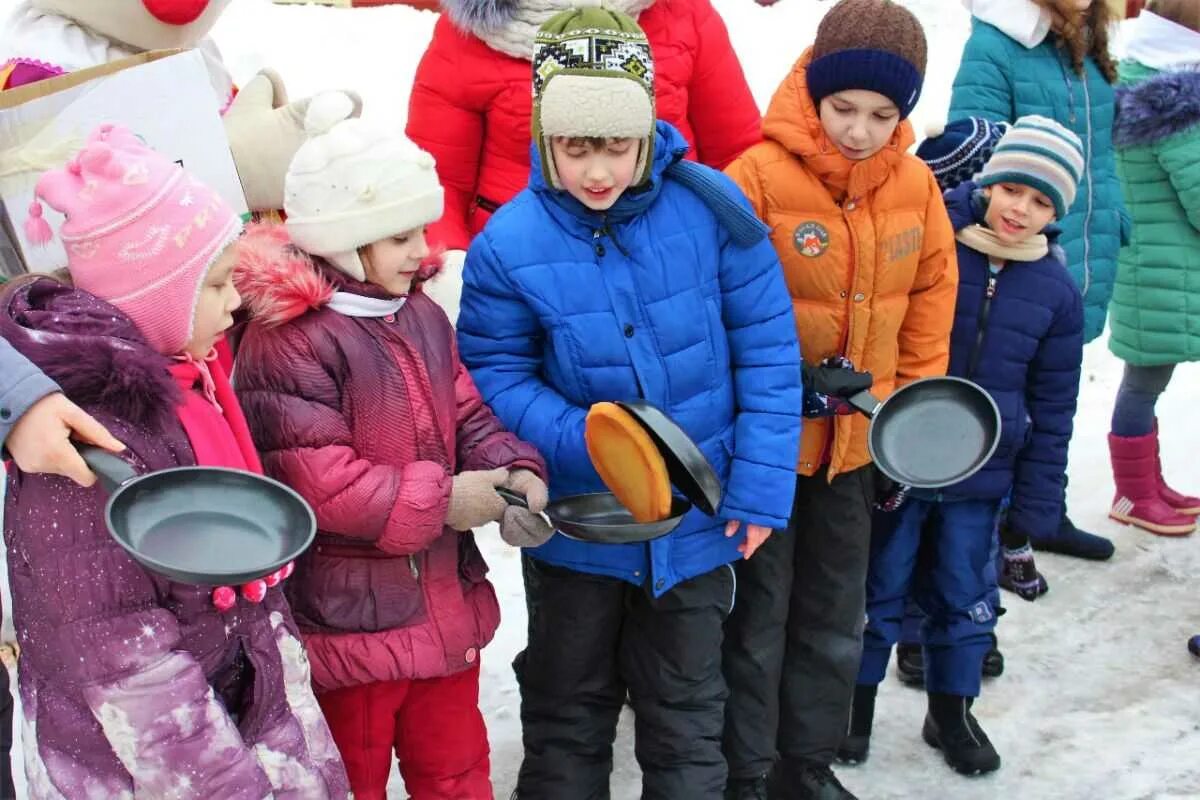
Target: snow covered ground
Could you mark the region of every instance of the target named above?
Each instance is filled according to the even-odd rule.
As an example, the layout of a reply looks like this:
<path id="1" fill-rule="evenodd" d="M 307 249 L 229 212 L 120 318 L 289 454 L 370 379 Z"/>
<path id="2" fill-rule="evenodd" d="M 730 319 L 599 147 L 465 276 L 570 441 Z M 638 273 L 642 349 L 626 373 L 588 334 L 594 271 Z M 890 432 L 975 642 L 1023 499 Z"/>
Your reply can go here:
<path id="1" fill-rule="evenodd" d="M 919 737 L 924 696 L 889 679 L 880 695 L 871 760 L 860 768 L 838 770 L 847 785 L 864 800 L 911 798 L 978 800 L 1017 796 L 1042 800 L 1158 800 L 1200 797 L 1200 666 L 1184 649 L 1185 638 L 1200 629 L 1195 579 L 1200 576 L 1200 539 L 1167 540 L 1124 529 L 1105 518 L 1112 489 L 1105 435 L 1121 368 L 1101 341 L 1088 347 L 1071 466 L 1070 507 L 1077 524 L 1115 538 L 1118 552 L 1111 562 L 1097 565 L 1044 555 L 1038 558 L 1052 591 L 1034 605 L 1014 599 L 998 630 L 1008 665 L 1004 676 L 987 684 L 977 712 L 1005 760 L 1001 772 L 971 781 L 951 773 Z M 267 0 L 237 0 L 214 32 L 236 77 L 243 84 L 262 65 L 278 68 L 296 97 L 325 88 L 351 87 L 363 94 L 368 114 L 403 124 L 411 78 L 437 17 L 400 6 L 347 10 L 270 4 Z M 517 553 L 503 545 L 493 529 L 479 532 L 506 615 L 496 640 L 484 653 L 482 699 L 490 729 L 496 797 L 508 798 L 521 757 L 518 693 L 509 664 L 524 642 L 525 612 Z M 717 0 L 757 99 L 764 106 L 832 3 L 821 0 L 785 0 L 764 9 L 747 0 Z M 955 0 L 905 0 L 925 24 L 931 48 L 925 93 L 914 117 L 918 132 L 943 116 L 969 20 Z M 1160 405 L 1166 472 L 1185 488 L 1200 492 L 1200 423 L 1189 410 L 1200 392 L 1200 365 L 1182 367 Z M 620 733 L 611 790 L 615 800 L 630 800 L 640 793 L 629 718 L 625 718 Z M 405 797 L 398 776 L 390 796 Z M 6 15 L 14 0 L 0 0 L 0 14 Z"/>

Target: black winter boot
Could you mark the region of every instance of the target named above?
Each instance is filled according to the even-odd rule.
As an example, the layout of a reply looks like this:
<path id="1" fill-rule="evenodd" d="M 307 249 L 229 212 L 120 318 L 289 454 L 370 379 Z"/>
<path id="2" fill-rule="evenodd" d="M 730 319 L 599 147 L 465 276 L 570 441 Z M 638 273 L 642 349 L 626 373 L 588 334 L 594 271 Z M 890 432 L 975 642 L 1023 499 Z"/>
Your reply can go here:
<path id="1" fill-rule="evenodd" d="M 903 684 L 916 688 L 924 688 L 924 670 L 922 645 L 902 642 L 896 646 L 896 661 L 897 675 Z"/>
<path id="2" fill-rule="evenodd" d="M 858 798 L 842 786 L 829 766 L 810 762 L 786 764 L 779 762 L 772 777 L 769 794 L 770 800 L 858 800 Z"/>
<path id="3" fill-rule="evenodd" d="M 1030 539 L 1034 550 L 1049 552 L 1091 560 L 1100 561 L 1110 559 L 1114 552 L 1114 545 L 1109 539 L 1078 529 L 1064 513 L 1057 534 L 1045 539 Z"/>
<path id="4" fill-rule="evenodd" d="M 960 774 L 969 776 L 980 775 L 997 770 L 1001 763 L 999 756 L 970 710 L 974 698 L 932 692 L 929 696 L 929 709 L 923 725 L 922 735 L 927 744 L 942 751 L 945 761 Z"/>
<path id="5" fill-rule="evenodd" d="M 857 684 L 854 692 L 848 730 L 837 752 L 837 761 L 849 765 L 856 765 L 866 762 L 868 755 L 878 686 Z"/>
<path id="6" fill-rule="evenodd" d="M 996 678 L 1003 674 L 1005 663 L 1004 657 L 998 646 L 998 638 L 993 634 L 992 637 L 992 647 L 986 654 L 983 661 L 982 672 L 982 676 L 986 678 Z"/>
<path id="7" fill-rule="evenodd" d="M 755 778 L 743 779 L 737 779 L 731 778 L 727 783 L 723 800 L 768 800 L 768 776 L 764 774 Z"/>

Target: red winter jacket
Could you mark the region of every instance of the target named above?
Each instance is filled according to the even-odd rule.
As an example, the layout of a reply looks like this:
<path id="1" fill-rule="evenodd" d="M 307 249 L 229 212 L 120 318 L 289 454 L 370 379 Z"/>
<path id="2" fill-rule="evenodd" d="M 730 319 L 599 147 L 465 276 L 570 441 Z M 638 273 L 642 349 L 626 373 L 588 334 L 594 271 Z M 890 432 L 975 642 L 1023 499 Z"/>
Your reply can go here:
<path id="1" fill-rule="evenodd" d="M 473 235 L 481 230 L 493 211 L 525 188 L 529 177 L 532 97 L 531 62 L 496 51 L 478 37 L 455 26 L 447 13 L 436 24 L 432 40 L 418 67 L 410 101 L 407 135 L 436 158 L 438 174 L 445 189 L 445 215 L 429 229 L 431 240 L 451 249 L 466 249 Z M 658 117 L 678 128 L 692 145 L 689 157 L 721 170 L 750 146 L 761 141 L 761 118 L 722 20 L 708 0 L 658 0 L 637 18 L 651 45 L 656 64 L 655 82 Z M 457 0 L 461 4 L 477 3 L 481 0 Z"/>
<path id="2" fill-rule="evenodd" d="M 316 265 L 289 245 L 281 226 L 253 229 L 245 237 L 237 285 L 255 315 L 240 344 L 236 377 L 238 392 L 267 473 L 296 489 L 315 508 L 318 538 L 285 585 L 311 661 L 314 687 L 320 691 L 387 680 L 432 678 L 458 672 L 473 664 L 499 624 L 498 603 L 472 535 L 443 526 L 454 473 L 502 467 L 531 469 L 544 477 L 544 464 L 534 448 L 507 432 L 485 404 L 459 358 L 451 325 L 439 306 L 418 290 L 392 318 L 347 317 L 326 307 L 334 288 L 366 295 L 373 287 L 349 281 L 331 268 Z"/>

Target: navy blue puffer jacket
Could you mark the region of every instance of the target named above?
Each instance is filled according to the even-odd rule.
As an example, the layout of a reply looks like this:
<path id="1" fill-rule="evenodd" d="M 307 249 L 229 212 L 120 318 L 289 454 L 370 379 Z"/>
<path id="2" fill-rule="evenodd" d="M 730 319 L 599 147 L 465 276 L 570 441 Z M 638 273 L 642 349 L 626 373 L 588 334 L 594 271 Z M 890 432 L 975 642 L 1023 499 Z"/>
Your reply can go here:
<path id="1" fill-rule="evenodd" d="M 557 535 L 531 555 L 553 564 L 650 585 L 657 596 L 682 581 L 736 560 L 741 537 L 724 538 L 724 521 L 732 519 L 783 528 L 791 511 L 801 420 L 800 358 L 792 309 L 776 254 L 765 234 L 752 245 L 740 246 L 699 194 L 664 173 L 688 151 L 686 141 L 672 126 L 659 122 L 651 182 L 643 189 L 627 191 L 605 215 L 590 211 L 568 194 L 545 185 L 536 148 L 530 186 L 497 212 L 472 243 L 466 259 L 458 334 L 461 355 L 486 401 L 510 430 L 539 449 L 547 461 L 552 498 L 606 490 L 587 456 L 583 427 L 588 408 L 595 402 L 644 399 L 666 412 L 696 441 L 724 484 L 724 500 L 715 519 L 693 510 L 672 534 L 648 544 L 595 545 Z M 748 210 L 750 206 L 729 178 L 697 165 L 710 185 Z"/>
<path id="2" fill-rule="evenodd" d="M 1035 262 L 1009 262 L 997 273 L 989 301 L 990 268 L 987 256 L 960 243 L 957 247 L 959 270 L 958 297 L 952 334 L 949 374 L 969 378 L 991 393 L 1002 416 L 1002 439 L 994 456 L 978 474 L 944 492 L 947 497 L 1002 498 L 1012 489 L 1009 523 L 1015 530 L 1035 538 L 1051 536 L 1057 531 L 1062 512 L 1064 477 L 1081 372 L 1084 317 L 1081 293 L 1064 265 L 1052 253 Z M 955 231 L 982 221 L 986 203 L 969 181 L 946 195 L 947 206 Z"/>

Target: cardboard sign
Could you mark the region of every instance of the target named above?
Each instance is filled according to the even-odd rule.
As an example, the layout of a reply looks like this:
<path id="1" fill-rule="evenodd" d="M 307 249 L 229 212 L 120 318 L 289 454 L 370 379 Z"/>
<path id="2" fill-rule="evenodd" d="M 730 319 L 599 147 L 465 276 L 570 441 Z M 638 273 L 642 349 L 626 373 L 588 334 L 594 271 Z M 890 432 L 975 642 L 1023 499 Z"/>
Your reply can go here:
<path id="1" fill-rule="evenodd" d="M 220 116 L 221 99 L 213 88 L 202 54 L 197 50 L 147 52 L 90 69 L 82 70 L 0 93 L 0 200 L 7 215 L 4 226 L 29 272 L 48 272 L 66 265 L 66 256 L 58 232 L 64 217 L 45 205 L 45 216 L 56 236 L 48 246 L 35 246 L 25 239 L 24 226 L 37 180 L 44 171 L 64 165 L 81 149 L 90 133 L 102 123 L 125 124 L 160 153 L 181 164 L 192 174 L 219 193 L 239 215 L 249 213 Z"/>

